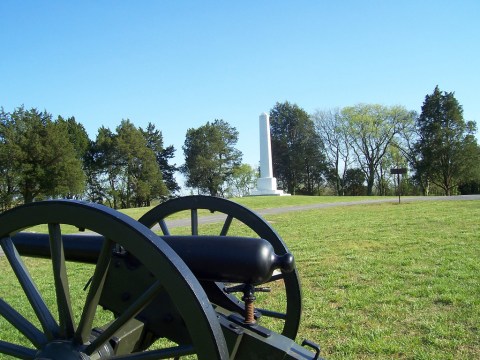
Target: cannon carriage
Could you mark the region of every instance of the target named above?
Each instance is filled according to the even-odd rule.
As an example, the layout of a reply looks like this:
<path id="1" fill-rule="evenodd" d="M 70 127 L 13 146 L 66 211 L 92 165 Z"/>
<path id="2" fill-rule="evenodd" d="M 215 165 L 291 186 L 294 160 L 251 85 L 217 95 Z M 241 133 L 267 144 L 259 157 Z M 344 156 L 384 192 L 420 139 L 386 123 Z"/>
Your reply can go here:
<path id="1" fill-rule="evenodd" d="M 252 211 L 228 200 L 204 196 L 189 196 L 168 201 L 152 209 L 137 221 L 112 209 L 96 204 L 65 200 L 39 202 L 15 208 L 0 215 L 0 242 L 5 258 L 34 313 L 35 320 L 30 319 L 0 292 L 0 316 L 25 339 L 20 342 L 7 341 L 0 331 L 0 354 L 22 359 L 166 359 L 192 356 L 201 359 L 318 359 L 320 350 L 315 343 L 306 340 L 300 345 L 295 342 L 301 315 L 301 293 L 298 275 L 293 258 L 281 238 L 269 224 Z M 54 309 L 45 300 L 24 260 L 29 257 L 44 258 L 51 262 Z M 92 272 L 77 310 L 78 299 L 72 299 L 71 288 L 75 275 L 66 270 L 70 262 L 92 264 Z M 205 235 L 200 232 L 199 213 L 203 209 L 223 214 L 222 225 L 218 235 Z M 186 235 L 172 235 L 166 218 L 181 211 L 190 211 L 190 233 Z M 261 293 L 267 291 L 282 291 L 283 309 L 258 306 L 257 299 Z M 238 222 L 248 230 L 248 235 L 233 234 L 232 222 Z M 28 232 L 29 227 L 45 225 L 48 230 L 44 233 Z M 112 315 L 108 321 L 97 325 L 100 311 Z M 64 230 L 67 225 L 82 229 L 82 234 L 69 234 Z M 275 322 L 277 332 L 267 327 Z M 151 230 L 159 229 L 160 235 Z"/>

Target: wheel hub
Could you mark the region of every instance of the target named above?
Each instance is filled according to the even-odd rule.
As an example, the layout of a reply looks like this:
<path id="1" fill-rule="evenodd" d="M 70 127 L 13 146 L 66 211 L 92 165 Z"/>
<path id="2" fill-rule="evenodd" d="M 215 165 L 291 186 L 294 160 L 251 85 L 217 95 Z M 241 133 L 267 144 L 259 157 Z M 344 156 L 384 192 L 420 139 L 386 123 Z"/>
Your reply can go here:
<path id="1" fill-rule="evenodd" d="M 35 358 L 35 360 L 88 360 L 91 358 L 89 356 L 79 351 L 71 342 L 67 341 L 61 341 L 57 340 L 49 343 L 39 352 Z"/>

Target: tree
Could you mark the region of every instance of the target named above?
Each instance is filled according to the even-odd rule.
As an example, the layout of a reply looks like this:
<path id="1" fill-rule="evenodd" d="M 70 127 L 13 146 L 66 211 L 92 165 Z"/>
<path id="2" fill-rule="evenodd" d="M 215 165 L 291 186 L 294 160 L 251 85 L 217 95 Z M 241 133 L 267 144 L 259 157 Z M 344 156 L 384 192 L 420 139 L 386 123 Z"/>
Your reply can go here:
<path id="1" fill-rule="evenodd" d="M 256 184 L 257 177 L 257 171 L 251 166 L 247 164 L 241 164 L 241 165 L 233 169 L 232 175 L 228 182 L 228 195 L 232 197 L 239 197 L 248 196 L 253 188 L 255 188 Z"/>
<path id="2" fill-rule="evenodd" d="M 230 179 L 234 169 L 241 165 L 242 153 L 235 146 L 238 140 L 238 132 L 235 128 L 230 126 L 226 121 L 216 119 L 212 123 L 208 122 L 204 125 L 196 129 L 191 128 L 187 130 L 185 142 L 182 147 L 185 157 L 185 164 L 181 167 L 181 171 L 186 177 L 186 185 L 193 188 L 197 188 L 201 192 L 210 194 L 212 196 L 219 196 L 222 192 L 222 185 Z"/>
<path id="3" fill-rule="evenodd" d="M 473 149 L 468 149 L 472 154 L 472 158 L 477 159 L 477 163 L 473 165 L 470 176 L 466 176 L 459 184 L 459 190 L 460 194 L 464 195 L 471 194 L 480 194 L 480 147 L 473 141 L 471 141 Z M 475 146 L 473 146 L 474 142 Z"/>
<path id="4" fill-rule="evenodd" d="M 348 125 L 348 133 L 356 159 L 366 178 L 367 184 L 367 195 L 372 195 L 375 182 L 375 177 L 382 160 L 394 138 L 408 123 L 413 121 L 412 113 L 407 111 L 404 107 L 400 106 L 387 107 L 380 105 L 361 104 L 351 107 L 347 107 L 342 110 L 342 114 L 345 118 Z"/>
<path id="5" fill-rule="evenodd" d="M 116 145 L 119 153 L 120 163 L 122 167 L 120 180 L 122 185 L 120 195 L 122 202 L 122 207 L 127 208 L 134 206 L 138 207 L 143 206 L 149 206 L 152 199 L 161 197 L 167 195 L 168 191 L 163 181 L 161 172 L 156 160 L 153 150 L 147 146 L 147 142 L 141 131 L 138 129 L 127 119 L 122 121 L 117 128 Z"/>
<path id="6" fill-rule="evenodd" d="M 0 130 L 1 128 L 0 137 L 0 209 L 3 211 L 12 207 L 19 194 L 18 183 L 19 185 L 18 174 L 11 160 L 11 154 L 10 154 L 8 138 L 13 135 L 9 134 L 12 130 L 9 125 L 10 119 L 10 114 L 5 112 L 2 106 L 0 110 Z"/>
<path id="7" fill-rule="evenodd" d="M 65 120 L 62 116 L 58 116 L 57 123 L 65 127 L 67 132 L 70 143 L 72 143 L 78 158 L 82 160 L 86 154 L 89 148 L 90 141 L 87 133 L 83 125 L 77 122 L 73 116 L 66 119 Z"/>
<path id="8" fill-rule="evenodd" d="M 92 143 L 86 159 L 88 176 L 87 179 L 90 196 L 91 201 L 107 202 L 109 206 L 115 209 L 119 208 L 120 202 L 120 190 L 119 177 L 122 170 L 121 163 L 120 154 L 116 146 L 116 135 L 109 129 L 103 126 L 98 129 L 96 140 Z"/>
<path id="9" fill-rule="evenodd" d="M 426 96 L 422 106 L 422 110 L 417 122 L 419 137 L 416 147 L 419 160 L 416 166 L 416 172 L 442 189 L 445 195 L 452 195 L 461 182 L 472 178 L 474 170 L 478 167 L 480 160 L 478 156 L 478 146 L 474 137 L 475 127 L 474 122 L 465 122 L 463 118 L 463 109 L 455 97 L 453 92 L 442 92 L 437 85 L 432 94 Z"/>
<path id="10" fill-rule="evenodd" d="M 127 119 L 122 121 L 114 134 L 110 129 L 103 127 L 99 129 L 95 143 L 93 143 L 86 159 L 88 165 L 89 195 L 92 199 L 108 202 L 112 208 L 123 208 L 149 206 L 152 199 L 160 198 L 168 196 L 168 190 L 163 182 L 161 172 L 152 149 L 147 146 L 147 142 L 141 130 L 137 128 Z"/>
<path id="11" fill-rule="evenodd" d="M 315 124 L 316 132 L 320 138 L 324 146 L 324 152 L 329 170 L 326 176 L 327 181 L 332 184 L 336 195 L 344 195 L 342 184 L 345 180 L 346 172 L 351 164 L 350 151 L 350 143 L 348 137 L 347 129 L 344 118 L 338 108 L 333 110 L 316 111 L 312 118 Z"/>
<path id="12" fill-rule="evenodd" d="M 419 165 L 420 160 L 416 145 L 420 136 L 416 124 L 418 120 L 418 114 L 412 111 L 412 117 L 414 121 L 409 123 L 404 127 L 400 131 L 398 139 L 393 144 L 399 151 L 403 159 L 401 164 L 397 163 L 398 167 L 405 167 L 410 166 L 411 169 L 417 169 Z M 408 185 L 412 191 L 414 187 L 418 190 L 414 193 L 419 193 L 428 194 L 428 180 L 424 174 L 414 171 L 412 175 L 408 180 Z M 407 184 L 407 181 L 403 182 Z"/>
<path id="13" fill-rule="evenodd" d="M 358 168 L 352 168 L 347 170 L 345 178 L 344 188 L 345 188 L 346 195 L 357 196 L 364 195 L 366 193 L 364 184 L 366 179 L 365 178 L 365 174 L 363 170 Z"/>
<path id="14" fill-rule="evenodd" d="M 45 111 L 41 112 L 33 108 L 27 111 L 23 106 L 16 109 L 10 114 L 5 113 L 2 108 L 2 120 L 0 134 L 2 146 L 2 156 L 8 155 L 8 162 L 2 166 L 8 178 L 10 191 L 14 191 L 22 198 L 25 203 L 29 203 L 40 197 L 73 197 L 83 192 L 84 186 L 84 176 L 81 160 L 77 155 L 74 146 L 70 141 L 67 127 L 60 121 L 53 122 L 50 114 Z"/>
<path id="15" fill-rule="evenodd" d="M 290 193 L 295 195 L 297 191 L 309 194 L 313 194 L 318 188 L 322 180 L 322 174 L 326 171 L 325 158 L 322 152 L 322 143 L 320 138 L 315 130 L 315 125 L 306 112 L 295 104 L 290 104 L 288 101 L 284 103 L 278 103 L 271 109 L 270 114 L 272 157 L 273 174 L 279 181 L 280 185 Z"/>
<path id="16" fill-rule="evenodd" d="M 64 127 L 66 132 L 68 135 L 68 141 L 72 144 L 75 151 L 76 157 L 82 164 L 82 168 L 84 175 L 84 179 L 86 180 L 85 158 L 89 149 L 90 145 L 90 140 L 86 131 L 83 125 L 77 122 L 73 116 L 66 119 L 59 115 L 56 122 L 59 126 Z M 72 194 L 68 194 L 64 197 L 71 198 L 75 196 Z M 86 187 L 84 184 L 84 190 Z"/>
<path id="17" fill-rule="evenodd" d="M 173 195 L 178 192 L 180 188 L 175 178 L 175 172 L 179 170 L 176 164 L 170 165 L 169 161 L 174 158 L 175 151 L 176 151 L 173 145 L 164 148 L 162 132 L 156 129 L 154 124 L 150 123 L 147 126 L 146 130 L 140 129 L 147 142 L 147 147 L 151 149 L 154 153 L 158 164 L 162 173 L 163 180 L 171 195 Z"/>
<path id="18" fill-rule="evenodd" d="M 408 160 L 406 159 L 401 151 L 395 138 L 388 147 L 386 152 L 379 165 L 376 172 L 376 177 L 377 189 L 378 195 L 385 196 L 393 193 L 393 188 L 394 190 L 396 180 L 396 176 L 390 173 L 392 168 L 407 168 L 408 164 Z M 405 176 L 402 176 L 402 180 L 405 180 Z"/>
<path id="19" fill-rule="evenodd" d="M 103 174 L 103 170 L 98 164 L 101 158 L 97 141 L 91 141 L 90 139 L 88 148 L 84 158 L 84 166 L 86 177 L 86 183 L 85 196 L 88 201 L 102 204 L 106 201 L 109 202 L 111 207 L 115 207 L 110 202 L 106 193 L 105 180 Z M 98 141 L 98 134 L 97 139 Z"/>
<path id="20" fill-rule="evenodd" d="M 471 160 L 471 165 L 472 165 L 464 175 L 459 185 L 459 190 L 461 194 L 480 194 L 480 147 L 477 142 L 475 136 L 473 135 L 476 131 L 476 127 L 474 121 L 468 121 L 467 124 L 467 130 L 468 134 L 465 138 L 465 153 L 469 160 Z"/>

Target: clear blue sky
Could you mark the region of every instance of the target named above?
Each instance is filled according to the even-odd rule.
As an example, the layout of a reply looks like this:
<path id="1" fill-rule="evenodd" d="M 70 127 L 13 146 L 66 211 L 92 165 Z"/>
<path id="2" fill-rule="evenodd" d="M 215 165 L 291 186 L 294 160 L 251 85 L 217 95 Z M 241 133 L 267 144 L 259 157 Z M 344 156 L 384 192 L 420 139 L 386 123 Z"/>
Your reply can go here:
<path id="1" fill-rule="evenodd" d="M 457 99 L 463 107 L 465 120 L 475 120 L 480 126 L 480 1 L 409 0 L 405 1 L 304 1 L 300 0 L 186 1 L 31 1 L 1 0 L 0 5 L 0 105 L 8 112 L 23 104 L 28 108 L 33 107 L 66 117 L 73 116 L 84 126 L 93 140 L 101 125 L 114 129 L 125 118 L 144 128 L 151 121 L 162 131 L 166 145 L 174 145 L 177 150 L 175 162 L 179 165 L 183 163 L 182 147 L 187 129 L 196 128 L 217 118 L 226 120 L 239 131 L 238 148 L 244 153 L 244 162 L 257 166 L 259 160 L 258 115 L 268 111 L 278 102 L 289 101 L 312 113 L 316 110 L 354 105 L 358 103 L 377 103 L 385 105 L 404 105 L 407 109 L 419 111 L 426 94 L 431 94 L 437 84 L 443 91 L 454 91 Z"/>

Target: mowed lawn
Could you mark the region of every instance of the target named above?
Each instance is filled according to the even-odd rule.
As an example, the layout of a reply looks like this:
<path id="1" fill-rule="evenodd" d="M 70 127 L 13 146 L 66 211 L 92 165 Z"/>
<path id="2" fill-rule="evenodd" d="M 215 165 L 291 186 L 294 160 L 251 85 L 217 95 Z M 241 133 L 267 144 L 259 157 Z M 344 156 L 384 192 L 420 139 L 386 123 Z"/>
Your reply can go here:
<path id="1" fill-rule="evenodd" d="M 480 201 L 436 201 L 395 204 L 380 204 L 316 210 L 268 217 L 295 255 L 304 294 L 304 315 L 299 336 L 317 341 L 322 345 L 324 356 L 331 359 L 480 359 Z"/>
<path id="2" fill-rule="evenodd" d="M 480 201 L 428 201 L 358 205 L 320 209 L 265 216 L 284 240 L 295 257 L 302 284 L 304 300 L 304 308 L 298 341 L 307 338 L 322 345 L 322 355 L 328 359 L 480 359 Z M 274 207 L 277 200 L 281 206 L 313 202 L 314 198 L 298 197 L 269 198 L 239 199 L 241 203 L 256 209 Z M 259 296 L 261 301 L 272 301 L 272 306 L 283 298 L 282 289 L 273 289 L 272 293 Z M 32 259 L 36 274 L 43 274 L 42 268 L 48 269 L 49 263 Z M 0 284 L 1 296 L 17 285 L 1 280 Z M 5 327 L 0 318 L 0 340 L 6 340 Z M 125 212 L 135 218 L 141 216 L 142 210 L 131 210 Z M 7 267 L 6 258 L 0 258 L 0 271 Z M 44 280 L 43 287 L 48 288 L 48 280 Z M 78 295 L 84 296 L 81 287 Z M 322 203 L 326 198 L 318 198 Z"/>

